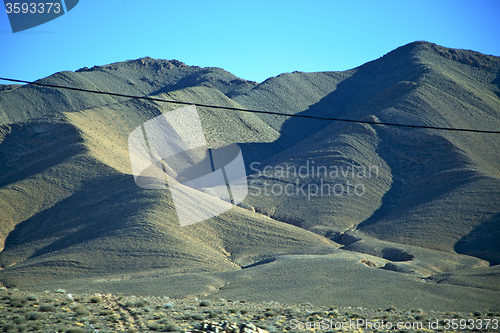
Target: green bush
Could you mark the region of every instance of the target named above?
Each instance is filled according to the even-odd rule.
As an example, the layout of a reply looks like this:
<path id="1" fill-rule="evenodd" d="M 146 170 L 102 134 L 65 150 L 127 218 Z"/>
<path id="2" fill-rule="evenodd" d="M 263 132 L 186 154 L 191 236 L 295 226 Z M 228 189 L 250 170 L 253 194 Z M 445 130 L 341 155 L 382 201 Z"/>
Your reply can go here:
<path id="1" fill-rule="evenodd" d="M 88 309 L 82 306 L 77 306 L 72 310 L 74 310 L 76 315 L 79 316 L 85 316 L 89 315 L 89 313 Z"/>
<path id="2" fill-rule="evenodd" d="M 285 308 L 283 311 L 283 313 L 287 316 L 292 317 L 290 316 L 295 316 L 299 314 L 299 311 L 293 308 Z"/>
<path id="3" fill-rule="evenodd" d="M 96 295 L 96 296 L 89 297 L 91 298 L 89 299 L 91 303 L 100 303 L 102 299 L 101 298 L 101 297 Z"/>
<path id="4" fill-rule="evenodd" d="M 3 328 L 5 332 L 17 332 L 17 328 L 16 325 L 10 323 L 5 325 L 4 326 Z"/>
<path id="5" fill-rule="evenodd" d="M 110 309 L 104 309 L 100 311 L 99 314 L 99 315 L 103 316 L 110 315 L 114 314 L 114 311 Z"/>
<path id="6" fill-rule="evenodd" d="M 87 316 L 89 315 L 89 311 L 86 309 L 80 309 L 75 312 L 77 316 Z"/>
<path id="7" fill-rule="evenodd" d="M 148 329 L 152 330 L 157 331 L 161 329 L 161 326 L 158 324 L 154 322 L 148 322 L 147 324 L 146 322 L 146 327 L 147 325 Z"/>
<path id="8" fill-rule="evenodd" d="M 131 321 L 131 317 L 127 315 L 124 314 L 120 316 L 119 319 L 120 320 L 124 322 L 128 322 Z"/>
<path id="9" fill-rule="evenodd" d="M 40 322 L 36 321 L 33 322 L 28 325 L 32 330 L 37 331 L 42 329 L 42 324 Z"/>
<path id="10" fill-rule="evenodd" d="M 192 314 L 190 313 L 186 313 L 184 314 L 180 317 L 184 320 L 190 320 L 192 318 Z"/>
<path id="11" fill-rule="evenodd" d="M 50 304 L 42 304 L 39 308 L 40 311 L 45 312 L 51 312 L 55 310 L 54 305 Z"/>
<path id="12" fill-rule="evenodd" d="M 113 315 L 109 315 L 107 318 L 108 321 L 116 323 L 118 322 L 120 317 L 118 315 L 114 314 Z"/>
<path id="13" fill-rule="evenodd" d="M 24 315 L 27 320 L 38 320 L 42 318 L 44 316 L 40 313 L 36 312 L 31 312 Z"/>
<path id="14" fill-rule="evenodd" d="M 173 332 L 178 331 L 180 330 L 179 326 L 174 323 L 168 323 L 170 324 L 166 324 L 164 328 L 164 331 L 169 332 Z"/>
<path id="15" fill-rule="evenodd" d="M 215 318 L 219 315 L 215 312 L 212 311 L 208 312 L 207 313 L 209 318 Z"/>
<path id="16" fill-rule="evenodd" d="M 27 302 L 26 298 L 19 297 L 15 297 L 10 299 L 10 305 L 13 307 L 23 307 L 25 306 Z"/>
<path id="17" fill-rule="evenodd" d="M 147 301 L 143 300 L 139 300 L 137 301 L 131 301 L 127 302 L 126 306 L 129 307 L 141 307 L 139 308 L 145 307 L 148 303 Z"/>

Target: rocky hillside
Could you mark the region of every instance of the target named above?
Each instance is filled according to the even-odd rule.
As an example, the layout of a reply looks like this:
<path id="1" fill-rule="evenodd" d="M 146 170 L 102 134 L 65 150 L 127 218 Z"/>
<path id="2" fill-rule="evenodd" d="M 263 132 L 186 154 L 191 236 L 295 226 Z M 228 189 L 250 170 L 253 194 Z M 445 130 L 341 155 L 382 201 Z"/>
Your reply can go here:
<path id="1" fill-rule="evenodd" d="M 134 183 L 128 151 L 128 134 L 147 120 L 180 107 L 174 104 L 29 85 L 0 85 L 0 280 L 5 286 L 43 291 L 56 285 L 86 293 L 163 294 L 173 297 L 229 297 L 261 302 L 268 298 L 281 302 L 312 302 L 329 305 L 334 297 L 340 306 L 401 306 L 472 311 L 481 308 L 498 309 L 499 290 L 500 234 L 500 142 L 498 134 L 467 133 L 337 122 L 197 107 L 207 143 L 234 142 L 241 148 L 248 176 L 249 193 L 243 204 L 207 221 L 180 228 L 170 190 L 144 190 Z M 238 78 L 222 69 L 187 66 L 181 62 L 143 58 L 55 74 L 38 81 L 42 83 L 204 104 L 296 114 L 403 124 L 500 130 L 500 59 L 471 51 L 450 49 L 426 42 L 416 42 L 401 47 L 376 60 L 345 72 L 288 73 L 257 83 Z M 192 197 L 215 201 L 197 190 L 186 188 Z M 164 289 L 166 281 L 174 288 Z"/>

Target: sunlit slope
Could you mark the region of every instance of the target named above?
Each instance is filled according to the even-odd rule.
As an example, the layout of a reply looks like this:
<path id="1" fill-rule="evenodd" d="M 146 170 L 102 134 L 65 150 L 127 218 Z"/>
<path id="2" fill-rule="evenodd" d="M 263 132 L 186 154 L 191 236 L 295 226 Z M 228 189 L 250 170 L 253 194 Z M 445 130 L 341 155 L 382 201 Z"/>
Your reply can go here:
<path id="1" fill-rule="evenodd" d="M 168 190 L 144 190 L 136 185 L 131 174 L 128 152 L 128 135 L 134 127 L 174 107 L 152 102 L 127 101 L 120 103 L 61 115 L 57 118 L 2 126 L 0 149 L 3 157 L 0 196 L 3 250 L 0 254 L 1 280 L 8 285 L 26 286 L 52 279 L 65 279 L 79 276 L 162 269 L 172 272 L 215 271 L 235 270 L 272 255 L 292 253 L 328 253 L 337 247 L 335 243 L 308 231 L 275 221 L 253 212 L 238 207 L 220 216 L 191 227 L 181 228 Z M 276 133 L 258 118 L 253 121 L 251 115 L 238 115 L 199 110 L 208 142 L 235 140 L 235 136 L 250 141 L 256 140 L 256 128 L 271 141 Z M 179 97 L 225 105 L 235 105 L 223 94 L 208 86 L 177 91 L 166 97 L 175 98 Z M 199 197 L 209 205 L 214 199 L 200 192 L 185 188 L 194 197 Z M 221 131 L 221 122 L 232 126 L 231 132 Z"/>
<path id="2" fill-rule="evenodd" d="M 128 135 L 139 125 L 162 114 L 184 106 L 179 104 L 136 100 L 129 100 L 124 102 L 94 108 L 78 112 L 66 113 L 65 117 L 78 127 L 93 149 L 91 153 L 107 164 L 125 173 L 132 173 L 128 151 Z M 279 133 L 273 129 L 255 114 L 234 112 L 225 110 L 197 107 L 198 112 L 206 140 L 209 145 L 232 142 L 239 143 L 243 151 L 245 161 L 251 162 L 255 158 L 259 158 L 259 147 L 254 143 L 265 142 L 271 142 L 279 138 Z M 191 87 L 167 93 L 161 93 L 155 97 L 177 101 L 189 100 L 195 103 L 234 107 L 242 107 L 217 90 L 210 87 Z"/>

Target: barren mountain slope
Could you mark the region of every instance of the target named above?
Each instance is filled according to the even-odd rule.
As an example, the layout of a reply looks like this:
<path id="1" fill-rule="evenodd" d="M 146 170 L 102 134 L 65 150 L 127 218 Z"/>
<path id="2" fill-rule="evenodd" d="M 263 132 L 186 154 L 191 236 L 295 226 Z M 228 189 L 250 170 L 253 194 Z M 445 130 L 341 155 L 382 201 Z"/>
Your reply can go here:
<path id="1" fill-rule="evenodd" d="M 240 269 L 240 265 L 249 265 L 265 256 L 289 253 L 328 253 L 337 247 L 335 243 L 305 230 L 271 220 L 253 212 L 238 207 L 208 222 L 184 228 L 180 227 L 169 191 L 143 190 L 135 184 L 131 172 L 127 148 L 127 135 L 141 116 L 129 119 L 119 111 L 130 110 L 134 102 L 123 102 L 129 105 L 113 110 L 117 105 L 63 114 L 65 121 L 51 121 L 46 118 L 41 123 L 36 121 L 2 126 L 2 146 L 4 160 L 1 194 L 2 241 L 4 248 L 0 255 L 3 281 L 10 285 L 20 286 L 56 277 L 60 279 L 77 276 L 124 272 L 162 268 L 178 272 L 191 271 Z M 210 120 L 219 123 L 226 115 L 201 112 L 210 140 L 221 139 L 221 135 L 214 131 L 210 132 Z M 229 134 L 240 133 L 240 137 L 251 136 L 251 131 L 244 125 L 249 118 L 224 119 L 232 122 L 234 131 Z M 208 205 L 215 198 L 188 188 L 194 196 L 204 196 Z M 160 114 L 161 108 L 148 101 L 150 113 Z M 196 88 L 195 92 L 201 93 L 205 90 L 209 88 Z"/>
<path id="2" fill-rule="evenodd" d="M 177 60 L 158 60 L 147 57 L 101 66 L 95 66 L 91 68 L 83 68 L 75 72 L 66 71 L 57 73 L 46 78 L 38 80 L 39 83 L 123 94 L 137 96 L 142 96 L 177 90 L 187 87 L 202 86 L 215 87 L 228 96 L 233 96 L 246 91 L 255 86 L 255 82 L 243 80 L 219 68 L 201 68 L 197 66 L 189 66 Z M 0 89 L 0 124 L 5 124 L 28 120 L 45 116 L 53 116 L 68 111 L 76 111 L 102 105 L 107 105 L 126 100 L 128 98 L 43 87 L 32 85 L 19 86 L 15 89 Z"/>
<path id="3" fill-rule="evenodd" d="M 226 142 L 239 144 L 249 177 L 249 193 L 243 204 L 221 215 L 181 229 L 169 190 L 144 190 L 135 184 L 129 160 L 128 135 L 139 125 L 180 105 L 49 88 L 7 85 L 0 88 L 0 230 L 0 281 L 9 286 L 38 289 L 64 287 L 84 292 L 164 293 L 176 297 L 238 297 L 256 301 L 269 300 L 328 303 L 335 298 L 343 299 L 341 304 L 372 307 L 398 305 L 461 310 L 498 308 L 498 279 L 499 247 L 500 160 L 498 135 L 413 129 L 285 117 L 197 107 L 204 133 L 209 145 Z M 180 62 L 143 58 L 71 72 L 60 72 L 40 81 L 45 83 L 205 104 L 276 111 L 284 113 L 406 124 L 498 130 L 500 126 L 500 59 L 470 51 L 448 49 L 422 41 L 400 47 L 381 58 L 345 72 L 287 73 L 258 84 L 237 78 L 221 69 L 187 66 Z M 200 198 L 208 208 L 219 200 L 190 188 L 183 189 L 193 198 Z"/>
<path id="4" fill-rule="evenodd" d="M 500 141 L 495 134 L 486 134 L 410 129 L 370 125 L 347 125 L 343 123 L 333 123 L 266 161 L 255 165 L 254 192 L 247 199 L 248 203 L 274 218 L 312 230 L 338 241 L 342 232 L 352 233 L 361 238 L 366 234 L 385 240 L 447 251 L 454 251 L 477 256 L 495 264 L 500 263 L 498 242 L 493 241 L 498 235 L 498 209 L 500 201 L 499 155 Z M 427 43 L 414 43 L 394 51 L 380 59 L 362 66 L 345 81 L 366 82 L 373 87 L 354 90 L 353 94 L 373 97 L 345 112 L 330 102 L 340 100 L 335 91 L 302 114 L 307 114 L 319 107 L 321 114 L 335 117 L 344 112 L 352 119 L 394 123 L 484 129 L 500 129 L 500 100 L 497 95 L 498 87 L 495 83 L 500 67 L 499 59 L 470 51 L 450 50 Z M 392 86 L 384 87 L 379 82 L 379 73 L 387 73 L 381 64 L 395 62 L 395 57 L 402 57 L 401 52 L 412 60 L 412 66 L 396 68 L 392 75 Z M 294 128 L 303 120 L 297 119 L 288 132 L 284 123 L 279 141 L 286 142 L 288 137 L 295 138 Z M 261 173 L 267 165 L 272 172 Z M 307 177 L 295 173 L 301 169 Z"/>

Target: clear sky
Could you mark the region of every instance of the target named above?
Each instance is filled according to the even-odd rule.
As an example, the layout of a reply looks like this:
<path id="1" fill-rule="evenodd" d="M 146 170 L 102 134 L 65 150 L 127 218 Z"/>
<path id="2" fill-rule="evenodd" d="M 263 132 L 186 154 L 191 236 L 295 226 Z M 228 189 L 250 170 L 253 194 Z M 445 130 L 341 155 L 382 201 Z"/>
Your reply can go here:
<path id="1" fill-rule="evenodd" d="M 0 4 L 0 76 L 28 80 L 35 80 L 63 70 L 74 70 L 147 56 L 165 59 L 177 59 L 189 65 L 221 67 L 242 78 L 259 82 L 284 72 L 346 70 L 375 59 L 400 46 L 416 40 L 424 40 L 448 47 L 470 49 L 500 57 L 500 0 L 464 1 L 460 0 L 406 1 L 291 1 L 243 1 L 99 0 L 80 0 L 79 4 L 70 12 L 50 22 L 23 32 L 12 33 L 3 3 Z"/>

